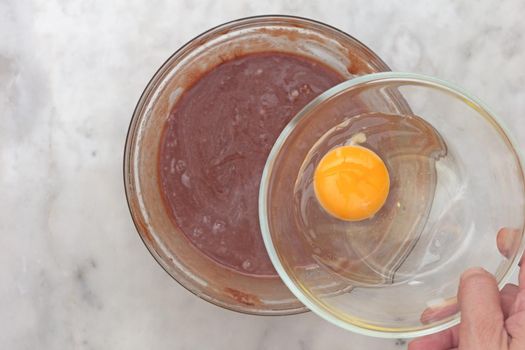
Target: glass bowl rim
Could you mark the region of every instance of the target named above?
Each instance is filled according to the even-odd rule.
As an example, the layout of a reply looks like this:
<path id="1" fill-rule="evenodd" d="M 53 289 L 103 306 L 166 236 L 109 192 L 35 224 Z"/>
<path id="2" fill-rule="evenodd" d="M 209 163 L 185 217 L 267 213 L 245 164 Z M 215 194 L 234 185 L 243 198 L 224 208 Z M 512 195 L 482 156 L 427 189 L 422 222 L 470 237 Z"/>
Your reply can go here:
<path id="1" fill-rule="evenodd" d="M 154 259 L 171 278 L 184 288 L 201 299 L 221 308 L 244 314 L 263 316 L 286 316 L 304 313 L 309 311 L 307 307 L 303 305 L 297 308 L 280 310 L 276 309 L 272 310 L 247 309 L 236 305 L 223 302 L 198 291 L 191 283 L 171 273 L 163 260 L 154 247 L 149 244 L 145 238 L 147 229 L 143 228 L 135 212 L 137 205 L 132 203 L 137 196 L 133 178 L 135 177 L 131 164 L 134 153 L 133 145 L 137 136 L 138 127 L 143 117 L 143 109 L 152 94 L 158 88 L 158 84 L 162 81 L 171 63 L 179 59 L 192 50 L 192 44 L 199 40 L 231 30 L 239 30 L 250 25 L 279 23 L 293 25 L 298 23 L 311 26 L 320 30 L 324 29 L 342 36 L 352 42 L 364 52 L 372 56 L 380 68 L 390 70 L 389 66 L 375 53 L 366 45 L 351 35 L 342 30 L 320 21 L 300 16 L 273 14 L 265 14 L 238 18 L 212 27 L 198 34 L 186 42 L 172 53 L 160 66 L 151 77 L 142 92 L 133 111 L 126 136 L 122 162 L 124 191 L 129 212 L 136 230 L 142 242 Z"/>
<path id="2" fill-rule="evenodd" d="M 284 143 L 304 116 L 323 102 L 347 90 L 360 86 L 385 82 L 396 82 L 408 84 L 416 84 L 439 89 L 460 97 L 474 105 L 488 115 L 502 131 L 513 151 L 519 166 L 522 183 L 525 183 L 523 160 L 520 150 L 508 129 L 494 113 L 480 100 L 454 84 L 441 79 L 416 73 L 398 72 L 381 72 L 359 76 L 343 82 L 329 89 L 321 94 L 299 111 L 283 130 L 274 144 L 267 159 L 263 172 L 259 189 L 259 218 L 264 244 L 274 267 L 283 281 L 292 292 L 305 306 L 316 314 L 334 325 L 359 334 L 382 338 L 413 338 L 436 333 L 454 326 L 460 322 L 460 316 L 459 311 L 451 320 L 429 327 L 423 327 L 412 330 L 402 330 L 398 331 L 390 329 L 380 330 L 376 329 L 372 326 L 368 328 L 342 320 L 309 297 L 295 284 L 286 271 L 275 248 L 270 231 L 267 212 L 269 179 L 276 157 L 281 150 Z M 519 248 L 511 263 L 498 284 L 499 290 L 507 283 L 517 267 L 519 261 L 525 250 L 525 240 L 522 233 L 522 237 Z"/>

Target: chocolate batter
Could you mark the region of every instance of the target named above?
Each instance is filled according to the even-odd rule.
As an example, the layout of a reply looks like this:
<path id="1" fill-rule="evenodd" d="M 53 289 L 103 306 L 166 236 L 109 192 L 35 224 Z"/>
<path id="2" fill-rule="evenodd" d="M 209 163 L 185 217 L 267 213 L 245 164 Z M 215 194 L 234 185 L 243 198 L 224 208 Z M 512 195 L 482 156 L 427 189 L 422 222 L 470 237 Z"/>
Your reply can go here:
<path id="1" fill-rule="evenodd" d="M 184 93 L 171 112 L 160 143 L 160 185 L 165 202 L 177 225 L 194 245 L 210 258 L 223 265 L 245 273 L 256 275 L 276 275 L 263 243 L 258 220 L 258 192 L 262 171 L 269 152 L 280 132 L 296 113 L 316 96 L 343 80 L 342 76 L 319 62 L 290 54 L 270 52 L 243 56 L 224 63 L 208 72 Z"/>

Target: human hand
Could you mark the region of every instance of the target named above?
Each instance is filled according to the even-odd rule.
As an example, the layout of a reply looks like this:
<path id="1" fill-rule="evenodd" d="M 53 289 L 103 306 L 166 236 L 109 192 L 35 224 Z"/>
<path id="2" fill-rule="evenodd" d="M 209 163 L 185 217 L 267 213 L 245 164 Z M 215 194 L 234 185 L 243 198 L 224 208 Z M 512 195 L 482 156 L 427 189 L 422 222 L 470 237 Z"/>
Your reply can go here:
<path id="1" fill-rule="evenodd" d="M 480 268 L 474 268 L 466 271 L 461 277 L 458 293 L 458 301 L 461 314 L 461 323 L 457 326 L 439 333 L 416 339 L 409 344 L 408 350 L 447 350 L 451 349 L 468 350 L 525 350 L 525 268 L 520 268 L 519 279 L 519 286 L 512 284 L 507 284 L 500 292 L 495 279 L 491 274 Z M 508 229 L 502 229 L 498 234 L 498 248 L 503 255 L 508 256 L 510 247 L 509 242 L 513 242 L 519 232 Z M 525 257 L 521 257 L 524 263 Z"/>

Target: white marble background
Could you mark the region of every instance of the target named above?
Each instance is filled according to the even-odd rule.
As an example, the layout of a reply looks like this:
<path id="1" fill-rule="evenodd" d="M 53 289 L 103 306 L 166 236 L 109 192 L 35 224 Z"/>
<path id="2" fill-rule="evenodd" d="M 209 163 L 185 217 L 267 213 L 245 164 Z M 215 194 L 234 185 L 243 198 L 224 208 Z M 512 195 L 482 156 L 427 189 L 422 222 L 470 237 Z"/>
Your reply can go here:
<path id="1" fill-rule="evenodd" d="M 433 1 L 398 2 L 373 0 L 318 2 L 304 0 L 238 1 L 189 0 L 183 1 L 116 0 L 112 1 L 0 0 L 0 349 L 286 349 L 290 350 L 343 349 L 397 349 L 407 347 L 403 341 L 372 339 L 340 330 L 311 314 L 278 318 L 247 316 L 223 310 L 196 298 L 168 277 L 147 252 L 135 231 L 126 206 L 122 182 L 122 154 L 127 128 L 134 106 L 151 75 L 174 50 L 197 34 L 222 22 L 248 15 L 271 13 L 296 14 L 324 21 L 347 31 L 375 50 L 393 69 L 431 74 L 460 84 L 487 102 L 511 128 L 522 149 L 525 143 L 525 2 L 521 0 Z"/>

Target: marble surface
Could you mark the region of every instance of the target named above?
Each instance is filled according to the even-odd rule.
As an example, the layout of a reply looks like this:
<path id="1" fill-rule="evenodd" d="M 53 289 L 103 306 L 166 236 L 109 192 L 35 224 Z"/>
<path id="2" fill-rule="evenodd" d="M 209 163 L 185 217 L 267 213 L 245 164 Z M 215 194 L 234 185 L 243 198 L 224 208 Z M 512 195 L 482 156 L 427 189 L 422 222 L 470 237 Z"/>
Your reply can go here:
<path id="1" fill-rule="evenodd" d="M 126 205 L 122 181 L 122 153 L 128 125 L 134 106 L 151 75 L 174 50 L 197 34 L 222 22 L 248 15 L 271 13 L 296 14 L 324 21 L 347 31 L 375 50 L 393 69 L 430 74 L 459 83 L 485 101 L 511 129 L 522 150 L 525 145 L 525 21 L 525 2 L 521 0 L 491 1 L 418 1 L 398 3 L 374 0 L 318 2 L 304 0 L 234 1 L 143 1 L 1 0 L 0 5 L 0 223 L 0 349 L 273 349 L 307 350 L 326 349 L 401 349 L 407 347 L 404 341 L 367 338 L 338 329 L 312 314 L 277 318 L 248 316 L 222 310 L 195 297 L 169 278 L 147 252 L 135 231 Z"/>

